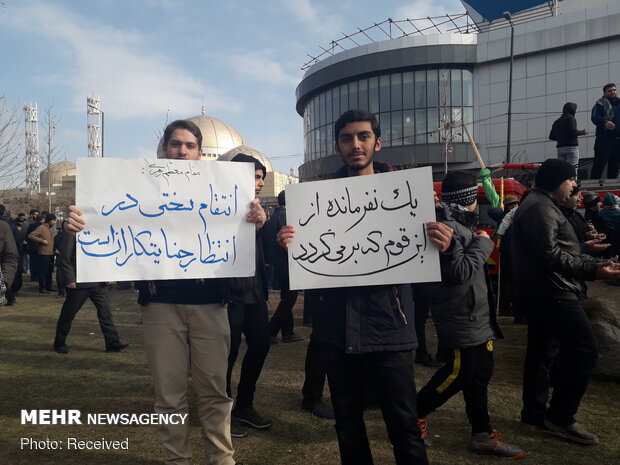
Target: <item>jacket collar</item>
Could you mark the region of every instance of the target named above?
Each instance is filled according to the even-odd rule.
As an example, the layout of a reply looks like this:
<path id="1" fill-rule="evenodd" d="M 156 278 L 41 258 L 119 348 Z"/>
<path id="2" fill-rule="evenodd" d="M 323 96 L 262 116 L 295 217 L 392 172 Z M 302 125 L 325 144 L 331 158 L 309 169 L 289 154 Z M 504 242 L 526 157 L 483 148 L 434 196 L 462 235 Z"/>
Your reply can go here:
<path id="1" fill-rule="evenodd" d="M 375 174 L 380 173 L 395 171 L 394 167 L 387 162 L 379 161 L 373 161 L 373 169 Z M 334 178 L 343 178 L 348 177 L 347 166 L 343 166 L 334 174 Z"/>

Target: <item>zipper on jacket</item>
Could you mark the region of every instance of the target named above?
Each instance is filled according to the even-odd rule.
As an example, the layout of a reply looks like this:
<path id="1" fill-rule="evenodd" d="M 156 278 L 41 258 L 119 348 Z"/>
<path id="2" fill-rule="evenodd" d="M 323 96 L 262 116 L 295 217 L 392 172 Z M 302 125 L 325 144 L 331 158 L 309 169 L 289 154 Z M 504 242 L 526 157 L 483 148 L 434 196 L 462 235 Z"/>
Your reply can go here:
<path id="1" fill-rule="evenodd" d="M 393 289 L 393 293 L 396 300 L 396 305 L 399 312 L 405 325 L 409 324 L 408 323 L 406 316 L 402 308 L 402 307 L 399 295 L 398 288 L 394 286 Z"/>

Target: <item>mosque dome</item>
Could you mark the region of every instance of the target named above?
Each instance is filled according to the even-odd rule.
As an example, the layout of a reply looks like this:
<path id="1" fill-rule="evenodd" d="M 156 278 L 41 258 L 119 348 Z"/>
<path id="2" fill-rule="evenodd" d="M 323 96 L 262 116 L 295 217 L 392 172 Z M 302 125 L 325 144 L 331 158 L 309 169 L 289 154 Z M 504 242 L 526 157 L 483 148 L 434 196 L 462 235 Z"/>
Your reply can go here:
<path id="1" fill-rule="evenodd" d="M 62 161 L 52 165 L 48 169 L 44 169 L 40 174 L 40 185 L 46 187 L 48 184 L 48 170 L 49 172 L 50 180 L 49 185 L 55 185 L 63 183 L 63 178 L 70 177 L 75 177 L 76 173 L 76 166 L 74 163 L 67 161 Z"/>
<path id="2" fill-rule="evenodd" d="M 200 128 L 202 135 L 202 145 L 203 159 L 208 160 L 214 160 L 229 150 L 241 145 L 245 144 L 245 140 L 237 130 L 228 124 L 216 118 L 204 114 L 187 118 L 186 120 L 193 122 Z M 158 158 L 164 158 L 162 146 L 162 140 L 160 140 L 157 150 L 157 154 Z"/>
<path id="3" fill-rule="evenodd" d="M 274 172 L 273 167 L 268 157 L 259 151 L 255 149 L 251 148 L 244 144 L 236 147 L 228 151 L 219 157 L 218 160 L 223 161 L 229 161 L 233 159 L 237 154 L 242 153 L 249 155 L 259 160 L 266 168 L 268 172 Z"/>

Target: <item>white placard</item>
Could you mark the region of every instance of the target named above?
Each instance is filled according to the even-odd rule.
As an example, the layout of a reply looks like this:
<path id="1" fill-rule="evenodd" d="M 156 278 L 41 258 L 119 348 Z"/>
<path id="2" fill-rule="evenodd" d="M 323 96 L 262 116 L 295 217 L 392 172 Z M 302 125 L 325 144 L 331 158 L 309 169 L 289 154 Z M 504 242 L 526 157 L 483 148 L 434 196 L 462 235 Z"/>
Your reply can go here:
<path id="1" fill-rule="evenodd" d="M 438 250 L 428 242 L 423 224 L 435 220 L 431 167 L 290 185 L 286 185 L 287 222 L 295 227 L 296 234 L 289 247 L 289 274 L 291 289 L 307 289 L 441 281 Z"/>
<path id="2" fill-rule="evenodd" d="M 254 166 L 250 163 L 175 160 L 80 158 L 77 162 L 76 191 L 76 204 L 83 212 L 87 228 L 76 236 L 77 282 L 121 281 L 252 276 L 255 271 L 255 226 L 245 220 L 254 196 Z"/>

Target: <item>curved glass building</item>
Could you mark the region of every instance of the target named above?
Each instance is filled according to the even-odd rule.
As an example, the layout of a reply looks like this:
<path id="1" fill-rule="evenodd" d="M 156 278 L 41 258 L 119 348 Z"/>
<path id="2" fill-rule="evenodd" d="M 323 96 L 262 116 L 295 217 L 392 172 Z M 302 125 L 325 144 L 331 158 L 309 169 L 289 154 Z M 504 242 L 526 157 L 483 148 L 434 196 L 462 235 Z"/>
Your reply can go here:
<path id="1" fill-rule="evenodd" d="M 333 122 L 347 109 L 365 109 L 377 115 L 382 127 L 383 148 L 375 157 L 401 168 L 432 165 L 437 181 L 445 170 L 478 168 L 473 150 L 460 122 L 466 123 L 488 166 L 505 162 L 509 146 L 512 162 L 521 163 L 542 161 L 555 155 L 555 144 L 547 139 L 553 121 L 561 115 L 564 103 L 570 101 L 578 104 L 577 119 L 579 128 L 588 127 L 590 135 L 580 138 L 581 167 L 580 178 L 584 178 L 593 155 L 594 128 L 588 116 L 605 83 L 619 80 L 620 60 L 613 52 L 620 43 L 620 2 L 607 0 L 590 0 L 587 11 L 580 0 L 511 2 L 500 5 L 484 0 L 467 2 L 478 6 L 476 12 L 465 3 L 470 19 L 479 13 L 476 26 L 466 33 L 458 27 L 451 32 L 425 31 L 427 35 L 415 34 L 356 46 L 313 62 L 308 68 L 296 90 L 296 110 L 303 118 L 304 162 L 299 171 L 302 180 L 322 178 L 341 167 L 340 158 L 334 154 Z M 501 9 L 518 4 L 529 9 L 513 12 L 504 18 Z M 513 76 L 509 73 L 511 56 L 513 60 Z M 512 110 L 508 105 L 512 87 Z M 508 124 L 509 119 L 511 132 L 509 145 Z"/>

